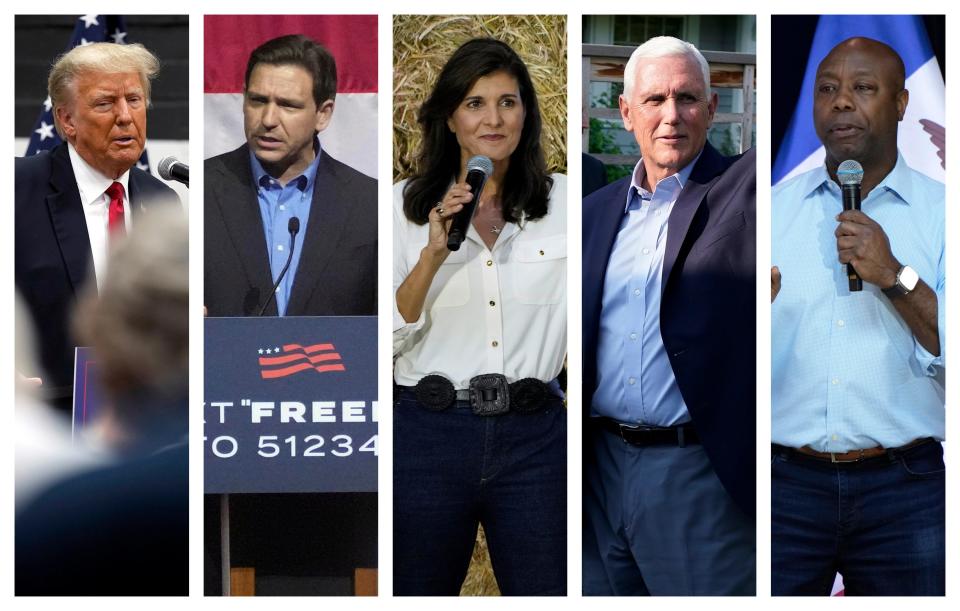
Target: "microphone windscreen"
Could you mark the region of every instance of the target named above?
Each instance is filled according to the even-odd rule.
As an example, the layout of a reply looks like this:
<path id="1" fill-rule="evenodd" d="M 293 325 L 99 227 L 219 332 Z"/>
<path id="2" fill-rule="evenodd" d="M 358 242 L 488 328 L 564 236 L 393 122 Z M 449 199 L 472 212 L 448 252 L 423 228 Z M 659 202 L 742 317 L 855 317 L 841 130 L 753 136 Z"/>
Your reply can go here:
<path id="1" fill-rule="evenodd" d="M 165 180 L 173 180 L 171 169 L 175 164 L 179 163 L 177 159 L 171 155 L 161 160 L 158 166 L 158 175 Z"/>
<path id="2" fill-rule="evenodd" d="M 466 167 L 467 174 L 468 173 L 473 170 L 479 170 L 489 177 L 493 171 L 493 164 L 489 157 L 481 155 L 476 155 L 468 160 Z"/>
<path id="3" fill-rule="evenodd" d="M 846 160 L 839 164 L 837 172 L 838 179 L 841 185 L 858 185 L 862 183 L 864 171 L 860 163 L 854 160 Z"/>
<path id="4" fill-rule="evenodd" d="M 300 229 L 300 219 L 295 216 L 289 219 L 288 224 L 288 232 L 292 234 L 297 234 Z"/>

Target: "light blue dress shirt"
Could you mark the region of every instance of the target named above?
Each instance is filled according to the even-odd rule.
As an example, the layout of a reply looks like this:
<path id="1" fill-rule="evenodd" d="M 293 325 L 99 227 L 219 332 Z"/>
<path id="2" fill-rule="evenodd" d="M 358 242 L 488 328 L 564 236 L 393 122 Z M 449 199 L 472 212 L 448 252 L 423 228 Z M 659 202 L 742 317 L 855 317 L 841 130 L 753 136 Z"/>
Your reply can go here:
<path id="1" fill-rule="evenodd" d="M 290 246 L 289 219 L 295 216 L 299 218 L 300 228 L 295 240 L 293 257 L 288 270 L 276 292 L 277 311 L 280 316 L 285 315 L 298 267 L 310 213 L 317 170 L 321 153 L 319 142 L 315 140 L 315 159 L 301 175 L 291 180 L 284 186 L 265 171 L 251 151 L 250 157 L 252 170 L 257 187 L 258 199 L 268 252 L 272 278 L 275 283 L 288 258 Z"/>
<path id="2" fill-rule="evenodd" d="M 619 230 L 608 261 L 603 290 L 597 353 L 598 379 L 591 415 L 608 417 L 621 422 L 666 427 L 690 421 L 690 416 L 679 390 L 660 332 L 660 312 L 663 264 L 670 213 L 700 155 L 678 173 L 660 180 L 651 193 L 641 187 L 645 173 L 642 160 L 635 166 Z"/>
<path id="3" fill-rule="evenodd" d="M 909 168 L 900 155 L 894 168 L 862 202 L 862 211 L 878 223 L 887 234 L 893 255 L 903 264 L 912 267 L 937 295 L 941 356 L 935 358 L 919 344 L 888 298 L 877 286 L 864 282 L 862 291 L 850 293 L 844 265 L 839 262 L 835 235 L 836 217 L 842 210 L 841 190 L 822 166 L 775 187 L 772 199 L 772 263 L 780 268 L 783 286 L 772 307 L 772 438 L 775 443 L 793 447 L 809 446 L 818 451 L 837 453 L 880 446 L 893 448 L 922 437 L 944 438 L 945 277 L 944 270 L 944 185 Z"/>

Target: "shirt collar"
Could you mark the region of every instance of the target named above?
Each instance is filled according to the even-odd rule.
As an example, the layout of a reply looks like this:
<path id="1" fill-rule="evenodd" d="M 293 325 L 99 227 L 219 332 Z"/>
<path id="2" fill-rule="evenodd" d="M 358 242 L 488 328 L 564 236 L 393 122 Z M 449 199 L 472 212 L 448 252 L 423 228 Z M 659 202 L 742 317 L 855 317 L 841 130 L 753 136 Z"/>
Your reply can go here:
<path id="1" fill-rule="evenodd" d="M 297 188 L 303 192 L 312 192 L 322 151 L 319 141 L 315 136 L 313 144 L 315 155 L 314 159 L 301 175 L 288 182 L 288 185 L 293 184 Z M 255 181 L 258 186 L 264 186 L 266 181 L 274 180 L 265 170 L 252 151 L 249 151 L 251 167 Z"/>
<path id="2" fill-rule="evenodd" d="M 914 198 L 914 192 L 911 177 L 911 170 L 898 149 L 897 160 L 894 167 L 872 191 L 870 195 L 890 191 L 906 204 L 910 204 Z M 802 187 L 802 195 L 807 198 L 820 188 L 824 188 L 834 193 L 840 194 L 840 187 L 831 179 L 824 163 L 814 171 L 809 172 Z"/>
<path id="3" fill-rule="evenodd" d="M 129 169 L 116 179 L 108 177 L 94 168 L 83 159 L 71 143 L 68 143 L 68 151 L 83 206 L 90 206 L 97 202 L 113 182 L 119 182 L 123 187 L 126 201 L 129 201 Z"/>
<path id="4" fill-rule="evenodd" d="M 645 176 L 645 168 L 642 157 L 637 163 L 632 174 L 627 200 L 625 204 L 624 213 L 628 212 L 633 193 L 635 192 L 641 196 L 645 195 L 649 196 L 651 193 L 642 187 L 643 180 Z M 680 191 L 684 187 L 691 173 L 703 151 L 701 150 L 695 158 L 678 172 L 662 179 L 655 185 L 654 190 L 661 184 L 667 181 L 673 180 L 679 183 Z"/>

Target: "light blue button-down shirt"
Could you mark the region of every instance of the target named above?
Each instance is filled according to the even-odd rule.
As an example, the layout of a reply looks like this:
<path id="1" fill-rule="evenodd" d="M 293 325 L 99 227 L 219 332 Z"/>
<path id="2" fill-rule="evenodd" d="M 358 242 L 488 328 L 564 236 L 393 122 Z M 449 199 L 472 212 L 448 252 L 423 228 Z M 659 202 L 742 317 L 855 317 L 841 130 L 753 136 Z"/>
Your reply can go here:
<path id="1" fill-rule="evenodd" d="M 897 447 L 924 436 L 944 439 L 945 276 L 944 271 L 944 185 L 910 169 L 899 155 L 894 169 L 864 198 L 861 209 L 885 230 L 894 256 L 903 264 L 911 266 L 937 295 L 941 356 L 935 358 L 921 346 L 889 300 L 877 286 L 864 282 L 862 292 L 850 293 L 844 265 L 839 263 L 835 237 L 836 217 L 842 210 L 842 192 L 823 167 L 798 176 L 773 189 L 772 226 L 772 261 L 782 273 L 782 288 L 772 307 L 772 440 L 792 448 L 806 445 L 823 452 L 841 452 L 878 446 Z"/>
<path id="2" fill-rule="evenodd" d="M 296 274 L 306 232 L 312 202 L 314 186 L 321 152 L 319 144 L 315 139 L 315 159 L 301 175 L 291 180 L 284 186 L 265 171 L 253 153 L 250 154 L 252 171 L 258 188 L 258 199 L 268 252 L 272 278 L 275 283 L 288 258 L 290 246 L 289 221 L 294 216 L 299 218 L 300 228 L 295 240 L 293 257 L 288 270 L 276 292 L 277 311 L 280 316 L 285 316 Z"/>
<path id="3" fill-rule="evenodd" d="M 598 380 L 592 406 L 592 415 L 612 418 L 622 422 L 666 427 L 690 421 L 690 416 L 679 390 L 660 332 L 660 311 L 663 265 L 670 213 L 699 156 L 678 173 L 660 180 L 652 193 L 642 188 L 645 170 L 641 159 L 634 169 L 621 224 L 608 261 L 603 290 L 597 353 Z"/>

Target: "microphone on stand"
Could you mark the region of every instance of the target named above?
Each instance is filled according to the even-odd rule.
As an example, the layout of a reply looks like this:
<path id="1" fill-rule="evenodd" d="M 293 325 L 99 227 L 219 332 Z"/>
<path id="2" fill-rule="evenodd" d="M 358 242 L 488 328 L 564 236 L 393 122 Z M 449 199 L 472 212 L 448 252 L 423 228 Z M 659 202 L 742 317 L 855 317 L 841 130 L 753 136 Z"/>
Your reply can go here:
<path id="1" fill-rule="evenodd" d="M 180 182 L 189 188 L 189 167 L 172 156 L 168 156 L 161 161 L 158 166 L 158 173 L 160 177 L 167 181 L 174 180 Z"/>
<path id="2" fill-rule="evenodd" d="M 845 160 L 838 166 L 837 176 L 842 188 L 843 207 L 844 211 L 861 209 L 861 186 L 864 171 L 860 163 L 854 160 Z M 847 263 L 847 273 L 849 290 L 853 292 L 862 291 L 862 280 L 851 263 Z"/>
<path id="3" fill-rule="evenodd" d="M 289 219 L 288 224 L 288 231 L 290 234 L 290 244 L 289 253 L 286 262 L 279 275 L 266 301 L 260 309 L 257 316 L 262 316 L 267 307 L 275 297 L 276 292 L 290 266 L 294 252 L 295 238 L 300 229 L 300 221 L 298 217 L 294 216 Z"/>
<path id="4" fill-rule="evenodd" d="M 466 182 L 471 188 L 472 200 L 464 205 L 463 209 L 455 215 L 449 230 L 447 245 L 449 251 L 458 251 L 471 223 L 482 191 L 486 181 L 493 171 L 493 163 L 487 156 L 478 155 L 469 159 L 466 166 L 467 171 Z"/>

